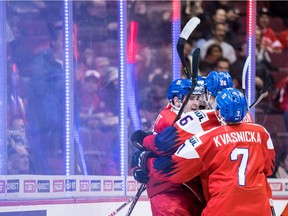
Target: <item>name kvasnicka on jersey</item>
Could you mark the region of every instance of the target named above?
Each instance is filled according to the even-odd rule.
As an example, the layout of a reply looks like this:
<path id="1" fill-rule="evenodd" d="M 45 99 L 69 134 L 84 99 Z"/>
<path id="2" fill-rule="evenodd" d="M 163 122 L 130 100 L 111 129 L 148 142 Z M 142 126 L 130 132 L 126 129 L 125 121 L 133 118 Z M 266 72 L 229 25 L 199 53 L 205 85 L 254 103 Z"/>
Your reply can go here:
<path id="1" fill-rule="evenodd" d="M 261 139 L 260 134 L 259 132 L 245 131 L 241 131 L 239 132 L 232 132 L 219 135 L 214 137 L 213 139 L 215 143 L 216 147 L 220 147 L 220 146 L 232 143 L 239 142 L 256 142 L 261 143 Z"/>

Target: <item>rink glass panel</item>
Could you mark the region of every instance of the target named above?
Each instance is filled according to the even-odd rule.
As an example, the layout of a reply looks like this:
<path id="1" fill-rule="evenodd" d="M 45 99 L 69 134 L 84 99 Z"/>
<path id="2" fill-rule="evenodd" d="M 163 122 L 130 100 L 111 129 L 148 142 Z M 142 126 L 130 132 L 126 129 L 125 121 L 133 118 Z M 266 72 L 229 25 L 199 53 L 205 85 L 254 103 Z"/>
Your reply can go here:
<path id="1" fill-rule="evenodd" d="M 65 90 L 67 83 L 64 68 L 65 59 L 64 44 L 65 33 L 64 24 L 63 1 L 51 1 L 35 3 L 31 1 L 6 1 L 7 25 L 7 87 L 8 97 L 7 110 L 8 146 L 7 151 L 8 159 L 7 174 L 65 175 L 67 160 L 66 150 L 67 136 L 66 132 L 67 96 Z M 74 113 L 73 119 L 73 140 L 70 144 L 71 149 L 70 156 L 74 163 L 70 175 L 99 175 L 120 176 L 119 113 L 119 66 L 118 5 L 116 1 L 93 2 L 89 1 L 73 1 L 73 35 L 74 41 L 69 41 L 73 46 L 73 56 L 72 83 L 74 96 L 69 99 L 73 101 L 71 109 Z M 127 48 L 133 47 L 132 51 L 125 51 L 127 62 L 128 89 L 124 94 L 129 94 L 126 104 L 128 114 L 127 123 L 127 135 L 126 162 L 125 175 L 130 173 L 130 156 L 136 149 L 128 142 L 128 138 L 135 129 L 151 129 L 158 113 L 167 104 L 166 93 L 171 76 L 171 2 L 162 2 L 158 3 L 148 2 L 137 3 L 127 2 Z M 156 12 L 151 10 L 154 6 L 162 9 Z M 23 163 L 23 167 L 16 166 Z M 155 22 L 159 16 L 159 21 Z"/>
<path id="2" fill-rule="evenodd" d="M 74 40 L 69 41 L 73 45 L 72 74 L 69 85 L 73 86 L 73 94 L 69 99 L 71 106 L 73 121 L 72 127 L 73 141 L 68 146 L 72 151 L 67 160 L 67 124 L 72 124 L 67 119 L 67 77 L 64 70 L 65 57 L 64 46 L 65 35 L 63 1 L 48 1 L 35 3 L 31 1 L 10 1 L 6 3 L 7 23 L 7 55 L 8 71 L 7 75 L 8 89 L 8 111 L 7 115 L 8 133 L 8 164 L 7 171 L 8 175 L 16 174 L 61 175 L 67 174 L 66 165 L 68 160 L 73 161 L 69 174 L 74 175 L 120 175 L 119 169 L 120 161 L 118 130 L 119 101 L 118 94 L 118 58 L 117 1 L 106 1 L 95 3 L 88 1 L 72 1 L 73 15 L 71 19 Z M 27 165 L 18 168 L 21 161 Z M 17 150 L 13 149 L 17 145 Z M 22 147 L 18 151 L 18 146 Z"/>

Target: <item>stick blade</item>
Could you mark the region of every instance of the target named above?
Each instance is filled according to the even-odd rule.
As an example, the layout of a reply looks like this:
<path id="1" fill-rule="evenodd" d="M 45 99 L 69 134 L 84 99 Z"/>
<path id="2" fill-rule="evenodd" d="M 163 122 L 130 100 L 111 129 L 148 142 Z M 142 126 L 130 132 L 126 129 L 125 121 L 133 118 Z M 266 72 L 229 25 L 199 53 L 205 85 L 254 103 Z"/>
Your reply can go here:
<path id="1" fill-rule="evenodd" d="M 192 17 L 184 27 L 180 35 L 180 37 L 185 39 L 186 41 L 190 35 L 198 25 L 199 23 L 200 25 L 201 20 L 197 17 Z"/>
<path id="2" fill-rule="evenodd" d="M 179 37 L 177 44 L 177 51 L 182 64 L 183 70 L 185 74 L 187 79 L 190 79 L 191 77 L 191 75 L 189 71 L 189 68 L 186 61 L 185 62 L 184 53 L 184 48 L 186 41 L 184 38 Z"/>

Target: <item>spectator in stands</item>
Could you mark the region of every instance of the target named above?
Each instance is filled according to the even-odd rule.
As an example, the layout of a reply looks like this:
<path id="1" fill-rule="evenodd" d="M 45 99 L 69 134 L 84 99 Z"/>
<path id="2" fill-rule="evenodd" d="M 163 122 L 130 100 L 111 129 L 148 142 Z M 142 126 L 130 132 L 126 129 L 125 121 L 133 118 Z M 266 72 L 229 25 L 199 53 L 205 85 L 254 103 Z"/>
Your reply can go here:
<path id="1" fill-rule="evenodd" d="M 147 97 L 150 102 L 151 102 L 150 105 L 153 106 L 158 109 L 158 111 L 167 105 L 168 101 L 167 100 L 166 94 L 167 90 L 167 86 L 169 86 L 169 81 L 170 83 L 169 77 L 165 76 L 162 75 L 162 74 L 158 74 L 154 76 L 151 82 L 149 87 L 146 89 L 148 90 Z"/>
<path id="2" fill-rule="evenodd" d="M 235 6 L 231 1 L 222 0 L 220 1 L 212 1 L 207 4 L 205 8 L 205 13 L 207 17 L 208 21 L 210 17 L 211 21 L 217 22 L 220 23 L 226 23 L 227 27 L 226 41 L 232 45 L 235 49 L 234 45 L 238 45 L 239 42 L 237 37 L 237 33 L 240 27 L 240 23 L 238 19 L 240 11 Z M 213 25 L 212 24 L 211 29 L 213 29 Z"/>
<path id="3" fill-rule="evenodd" d="M 267 44 L 263 43 L 263 32 L 257 25 L 256 28 L 256 34 L 255 32 L 256 40 L 256 61 L 259 62 L 271 62 L 271 61 L 268 50 Z"/>
<path id="4" fill-rule="evenodd" d="M 25 129 L 25 120 L 23 118 L 19 117 L 15 117 L 12 121 L 12 128 L 17 129 Z"/>
<path id="5" fill-rule="evenodd" d="M 220 8 L 219 8 L 215 10 L 212 16 L 213 21 L 212 28 L 215 24 L 220 23 L 225 24 L 226 22 L 226 11 L 224 9 Z"/>
<path id="6" fill-rule="evenodd" d="M 99 94 L 101 74 L 98 71 L 94 70 L 87 70 L 85 74 L 85 77 L 82 83 L 80 83 L 80 86 L 77 92 L 78 101 L 79 105 L 79 109 L 80 125 L 93 128 L 98 126 L 99 122 L 99 118 L 101 117 L 100 112 L 101 107 L 100 106 L 100 99 Z"/>
<path id="7" fill-rule="evenodd" d="M 223 51 L 220 45 L 216 43 L 215 44 L 211 44 L 208 48 L 205 56 L 203 60 L 209 63 L 213 67 L 215 67 L 215 64 L 218 60 L 219 59 L 223 57 Z"/>
<path id="8" fill-rule="evenodd" d="M 181 30 L 182 30 L 189 20 L 193 17 L 197 16 L 201 21 L 201 22 L 191 36 L 191 37 L 195 42 L 195 46 L 197 47 L 201 47 L 201 44 L 206 41 L 205 40 L 207 36 L 207 29 L 210 29 L 210 25 L 206 18 L 204 9 L 202 5 L 203 0 L 199 0 L 193 1 L 188 0 L 184 1 L 181 1 Z"/>
<path id="9" fill-rule="evenodd" d="M 205 77 L 211 72 L 211 68 L 212 68 L 210 63 L 209 63 L 205 61 L 200 61 L 199 64 L 199 75 Z"/>
<path id="10" fill-rule="evenodd" d="M 52 174 L 55 170 L 49 167 L 47 156 L 63 154 L 64 150 L 64 126 L 63 122 L 65 117 L 64 112 L 64 108 L 65 74 L 63 70 L 63 59 L 64 55 L 62 21 L 58 21 L 51 23 L 47 23 L 51 39 L 50 48 L 43 50 L 37 55 L 35 57 L 30 64 L 29 85 L 29 91 L 27 94 L 27 106 L 26 110 L 27 122 L 27 133 L 34 138 L 30 141 L 33 154 L 36 154 L 38 169 L 42 174 Z"/>
<path id="11" fill-rule="evenodd" d="M 7 150 L 8 154 L 7 173 L 8 175 L 25 174 L 32 174 L 32 170 L 31 172 L 30 167 L 29 155 L 28 151 L 26 147 L 22 145 L 18 145 L 12 146 L 13 145 L 8 145 Z"/>
<path id="12" fill-rule="evenodd" d="M 270 26 L 270 15 L 271 15 L 267 8 L 266 9 L 265 7 L 260 10 L 258 18 L 258 23 L 259 27 L 262 32 L 262 39 L 261 43 L 262 43 L 264 47 L 266 47 L 269 52 L 274 53 L 281 53 L 283 48 L 282 44 L 281 43 L 277 37 L 275 32 L 274 31 Z"/>
<path id="13" fill-rule="evenodd" d="M 106 1 L 102 0 L 99 0 L 95 1 L 83 1 L 81 5 L 78 5 L 78 9 L 76 10 L 75 11 L 75 15 L 76 19 L 75 19 L 79 26 L 79 31 L 82 35 L 81 36 L 84 40 L 91 41 L 103 41 L 107 39 L 108 33 L 108 24 L 107 9 L 107 5 Z"/>
<path id="14" fill-rule="evenodd" d="M 106 85 L 105 81 L 106 80 L 108 79 L 104 79 L 108 76 L 109 72 L 108 70 L 111 65 L 108 57 L 100 56 L 102 57 L 95 57 L 94 61 L 94 65 L 96 65 L 96 69 L 100 74 L 101 76 L 104 80 L 101 81 L 104 81 L 103 85 Z"/>
<path id="15" fill-rule="evenodd" d="M 107 84 L 104 88 L 101 85 L 102 76 L 97 70 L 89 70 L 85 72 L 85 77 L 78 90 L 78 96 L 79 115 L 81 132 L 87 131 L 85 133 L 91 134 L 91 141 L 87 141 L 94 145 L 94 147 L 90 148 L 89 144 L 83 143 L 86 147 L 100 152 L 102 156 L 110 158 L 118 142 L 113 139 L 117 136 L 118 122 L 118 92 L 113 83 L 117 85 L 118 71 L 111 67 L 108 72 L 112 74 L 106 77 L 111 79 L 106 80 Z M 90 164 L 88 168 L 93 174 L 99 174 L 99 166 L 95 166 Z M 95 154 L 90 154 L 89 158 L 100 158 Z M 85 152 L 88 149 L 84 149 Z"/>
<path id="16" fill-rule="evenodd" d="M 159 52 L 158 52 L 147 44 L 144 45 L 140 45 L 137 50 L 137 53 L 135 59 L 136 60 L 135 65 L 135 79 L 137 87 L 136 91 L 141 91 L 146 88 L 151 84 L 150 74 L 154 74 L 156 69 L 158 72 L 158 68 L 164 72 L 166 71 L 167 65 L 166 67 L 167 61 L 171 62 L 167 55 L 167 53 L 164 48 Z M 160 64 L 163 62 L 165 64 Z M 158 66 L 161 65 L 161 67 Z M 148 76 L 146 75 L 149 74 Z"/>
<path id="17" fill-rule="evenodd" d="M 202 6 L 202 0 L 197 0 L 193 1 L 188 0 L 184 1 L 181 1 L 181 15 L 185 15 L 184 14 L 189 16 L 189 19 L 185 21 L 187 22 L 190 18 L 195 16 L 200 17 L 203 15 L 204 11 L 203 7 Z"/>
<path id="18" fill-rule="evenodd" d="M 231 75 L 233 83 L 233 87 L 239 89 L 241 88 L 241 73 L 233 74 L 231 74 L 230 67 L 230 63 L 228 59 L 223 57 L 217 60 L 215 64 L 215 70 L 218 72 L 227 72 Z"/>
<path id="19" fill-rule="evenodd" d="M 230 2 L 226 0 L 215 0 L 217 1 L 212 1 L 208 2 L 204 10 L 205 10 L 205 12 L 206 16 L 211 17 L 212 17 L 216 10 L 219 9 L 225 9 L 223 10 L 227 11 L 233 7 L 234 6 L 231 6 Z"/>
<path id="20" fill-rule="evenodd" d="M 152 127 L 157 116 L 160 111 L 167 105 L 168 101 L 166 95 L 167 90 L 167 86 L 169 86 L 170 81 L 170 77 L 160 74 L 156 74 L 152 79 L 148 86 L 139 93 L 139 97 L 136 97 L 140 99 L 139 104 L 139 110 L 140 118 L 146 119 L 146 124 L 151 126 Z"/>
<path id="21" fill-rule="evenodd" d="M 15 117 L 12 121 L 12 125 L 10 129 L 9 127 L 8 134 L 8 139 L 10 144 L 13 145 L 22 145 L 26 147 L 29 147 L 29 143 L 26 135 L 25 124 L 24 119 L 20 117 Z"/>
<path id="22" fill-rule="evenodd" d="M 225 38 L 227 30 L 227 26 L 226 25 L 221 23 L 217 23 L 214 27 L 215 27 L 213 31 L 213 38 L 212 38 L 204 43 L 200 48 L 201 50 L 201 57 L 203 60 L 205 56 L 210 45 L 214 44 L 215 43 L 220 45 L 222 49 L 223 53 L 223 57 L 227 58 L 231 64 L 235 62 L 236 60 L 236 55 L 235 50 L 231 45 L 226 42 L 225 43 Z"/>
<path id="23" fill-rule="evenodd" d="M 241 47 L 236 50 L 236 61 L 232 64 L 231 64 L 229 73 L 232 77 L 232 79 L 235 78 L 239 81 L 239 87 L 241 87 L 242 83 L 242 73 L 245 62 L 247 58 L 246 55 L 247 48 L 247 44 L 245 43 L 241 45 Z"/>
<path id="24" fill-rule="evenodd" d="M 218 72 L 228 72 L 229 74 L 230 68 L 230 63 L 228 59 L 223 57 L 221 58 L 220 58 L 216 61 L 215 66 L 215 70 Z"/>
<path id="25" fill-rule="evenodd" d="M 100 112 L 100 98 L 99 93 L 101 76 L 99 72 L 91 69 L 86 71 L 83 79 L 77 82 L 76 100 L 75 100 L 77 112 L 75 113 L 77 114 L 74 121 L 78 124 L 79 138 L 79 143 L 76 144 L 80 145 L 83 149 L 83 154 L 85 155 L 85 159 L 87 171 L 88 175 L 101 175 L 101 163 L 103 155 L 102 154 L 98 147 L 99 142 L 96 142 L 99 136 L 93 137 L 92 131 L 99 128 L 100 122 L 104 114 Z"/>
<path id="26" fill-rule="evenodd" d="M 148 43 L 149 38 L 146 36 L 150 34 L 150 24 L 148 21 L 148 16 L 147 1 L 132 1 L 130 7 L 132 11 L 133 17 L 132 19 L 138 23 L 138 33 L 137 42 L 140 43 Z"/>
<path id="27" fill-rule="evenodd" d="M 240 11 L 239 10 L 234 8 L 230 8 L 227 12 L 226 10 L 226 21 L 228 30 L 227 31 L 226 37 L 226 41 L 230 44 L 236 49 L 241 47 L 241 42 L 239 36 L 239 32 L 241 25 L 240 21 L 239 20 L 239 15 Z"/>
<path id="28" fill-rule="evenodd" d="M 159 47 L 165 44 L 170 43 L 171 39 L 170 35 L 171 29 L 171 14 L 170 10 L 164 11 L 159 11 L 155 10 L 150 12 L 147 21 L 149 24 L 150 31 L 145 33 L 147 40 L 148 44 L 153 47 Z M 165 29 L 160 27 L 165 26 Z"/>
<path id="29" fill-rule="evenodd" d="M 31 16 L 31 15 L 38 14 L 42 11 L 40 10 L 46 7 L 46 5 L 45 1 L 41 0 L 38 1 L 28 1 L 24 4 L 21 4 L 21 0 L 20 2 L 14 1 L 10 2 L 10 0 L 8 3 L 11 8 L 12 9 L 14 13 L 18 13 L 20 15 L 27 15 L 27 14 Z"/>
<path id="30" fill-rule="evenodd" d="M 279 70 L 272 63 L 269 54 L 267 46 L 266 45 L 262 43 L 263 35 L 261 29 L 256 26 L 256 76 L 255 80 L 256 88 L 259 92 L 263 87 L 265 79 L 267 79 L 270 83 L 271 84 L 269 88 L 270 92 L 274 89 L 273 86 L 274 80 L 270 72 Z"/>
<path id="31" fill-rule="evenodd" d="M 237 18 L 238 18 L 238 14 L 237 14 L 235 9 L 234 8 L 229 6 L 230 7 L 221 7 L 216 9 L 213 13 L 212 18 L 210 22 L 210 27 L 208 31 L 206 29 L 205 33 L 208 37 L 205 38 L 209 39 L 214 36 L 213 35 L 213 29 L 216 24 L 219 23 L 225 24 L 227 28 L 227 31 L 225 37 L 225 41 L 230 44 L 235 48 L 235 47 L 239 46 L 239 41 L 238 37 L 237 32 L 240 26 L 240 24 Z"/>
<path id="32" fill-rule="evenodd" d="M 287 152 L 283 152 L 279 155 L 278 162 L 277 160 L 278 164 L 276 166 L 274 175 L 275 175 L 276 178 L 288 178 L 288 154 Z"/>
<path id="33" fill-rule="evenodd" d="M 269 87 L 270 92 L 273 88 L 273 79 L 269 71 L 269 69 L 275 69 L 275 67 L 267 60 L 270 60 L 269 55 L 269 53 L 262 47 L 261 40 L 261 31 L 256 29 L 256 74 L 255 81 L 257 93 L 263 88 L 263 86 L 265 78 L 268 78 L 268 81 L 271 82 L 271 87 Z M 231 65 L 230 70 L 229 72 L 233 79 L 234 84 L 236 88 L 242 88 L 242 74 L 243 68 L 247 58 L 246 56 L 247 50 L 247 43 L 243 44 L 242 45 L 241 49 L 237 52 L 237 60 Z"/>
<path id="34" fill-rule="evenodd" d="M 216 63 L 218 59 L 223 57 L 223 53 L 222 49 L 220 45 L 215 43 L 216 44 L 212 44 L 208 47 L 207 52 L 204 58 L 205 59 L 200 60 L 199 67 L 202 69 L 200 69 L 202 77 L 203 76 L 207 76 L 210 71 L 214 70 L 215 66 Z M 202 68 L 204 67 L 205 69 Z"/>
<path id="35" fill-rule="evenodd" d="M 100 122 L 101 126 L 100 128 L 102 133 L 106 134 L 109 138 L 108 140 L 105 136 L 105 143 L 111 145 L 110 153 L 108 158 L 112 160 L 112 155 L 118 155 L 117 152 L 119 152 L 119 142 L 117 138 L 118 130 L 119 130 L 118 126 L 119 120 L 119 97 L 118 74 L 118 68 L 114 67 L 109 67 L 104 81 L 106 84 L 99 93 L 101 101 L 103 104 L 103 108 L 101 108 L 105 111 L 105 115 Z M 103 148 L 97 147 L 101 149 Z"/>
<path id="36" fill-rule="evenodd" d="M 16 64 L 11 65 L 11 61 L 8 61 L 8 67 L 7 82 L 8 86 L 7 91 L 7 97 L 8 113 L 7 117 L 8 123 L 8 127 L 11 127 L 13 119 L 18 118 L 22 118 L 23 120 L 25 119 L 26 107 L 26 102 L 23 96 L 24 96 L 23 91 L 22 91 L 24 86 L 22 85 L 21 84 L 21 78 L 19 77 L 19 73 L 17 69 Z"/>
<path id="37" fill-rule="evenodd" d="M 114 67 L 109 67 L 107 70 L 105 77 L 103 78 L 105 84 L 99 93 L 101 98 L 101 100 L 104 104 L 104 109 L 108 114 L 109 112 L 108 116 L 118 116 L 119 98 L 119 94 L 118 96 L 119 91 L 118 80 L 118 68 Z M 117 121 L 116 124 L 118 123 Z"/>
<path id="38" fill-rule="evenodd" d="M 275 100 L 274 98 L 277 107 L 283 112 L 284 116 L 284 121 L 287 134 L 288 132 L 288 76 L 287 76 L 281 80 L 276 86 L 275 96 Z"/>
<path id="39" fill-rule="evenodd" d="M 81 38 L 85 41 L 93 42 L 100 41 L 113 41 L 117 40 L 117 32 L 118 28 L 117 19 L 117 1 L 93 0 L 95 1 L 73 1 L 73 11 L 76 23 L 78 24 L 79 28 L 78 34 L 80 39 Z M 109 16 L 106 15 L 109 14 Z"/>
<path id="40" fill-rule="evenodd" d="M 204 29 L 202 29 L 202 31 L 204 30 L 205 31 L 205 35 L 204 36 L 205 40 L 209 40 L 209 39 L 213 38 L 214 34 L 213 31 L 215 27 L 215 25 L 221 23 L 221 24 L 225 24 L 227 28 L 227 32 L 228 30 L 228 26 L 226 22 L 226 12 L 225 10 L 221 8 L 217 8 L 212 14 L 211 17 L 207 18 L 207 22 L 205 18 L 204 22 L 205 23 L 201 25 L 204 26 L 204 24 L 206 28 Z"/>
<path id="41" fill-rule="evenodd" d="M 284 20 L 285 29 L 284 29 L 279 33 L 278 37 L 283 47 L 283 52 L 286 52 L 287 54 L 288 48 L 288 18 L 287 16 Z"/>
<path id="42" fill-rule="evenodd" d="M 90 47 L 86 46 L 88 47 L 85 47 L 83 52 L 80 53 L 79 58 L 77 63 L 76 72 L 76 81 L 78 81 L 83 80 L 85 76 L 85 72 L 90 69 L 95 69 L 96 67 L 96 62 L 94 61 L 95 57 L 95 50 L 94 50 Z"/>

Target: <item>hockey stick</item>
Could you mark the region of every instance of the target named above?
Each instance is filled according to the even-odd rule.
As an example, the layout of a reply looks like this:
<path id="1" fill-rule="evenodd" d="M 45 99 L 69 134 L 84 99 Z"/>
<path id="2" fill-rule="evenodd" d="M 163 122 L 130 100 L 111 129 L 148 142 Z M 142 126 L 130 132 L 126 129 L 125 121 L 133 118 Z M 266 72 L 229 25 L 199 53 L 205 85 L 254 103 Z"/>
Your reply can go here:
<path id="1" fill-rule="evenodd" d="M 276 214 L 274 206 L 271 206 L 271 212 L 272 216 L 276 216 Z"/>
<path id="2" fill-rule="evenodd" d="M 248 67 L 251 61 L 251 56 L 248 56 L 243 67 L 242 74 L 242 89 L 244 90 L 244 94 L 245 94 L 246 86 L 246 76 Z"/>
<path id="3" fill-rule="evenodd" d="M 115 215 L 121 210 L 125 207 L 134 199 L 136 195 L 129 198 L 129 199 L 114 211 L 110 214 L 107 216 L 114 216 Z"/>
<path id="4" fill-rule="evenodd" d="M 249 109 L 251 109 L 255 107 L 268 93 L 270 81 L 269 82 L 269 77 L 267 74 L 264 79 L 264 82 L 262 90 L 261 88 L 260 94 L 257 100 L 249 106 Z"/>
<path id="5" fill-rule="evenodd" d="M 140 196 L 145 190 L 146 189 L 145 184 L 142 184 L 135 195 L 131 197 L 124 203 L 120 206 L 114 211 L 110 214 L 107 216 L 113 216 L 115 215 L 121 210 L 128 205 L 128 204 L 136 199 L 138 200 Z M 136 204 L 135 202 L 134 207 Z M 133 204 L 132 202 L 131 206 Z"/>
<path id="6" fill-rule="evenodd" d="M 201 21 L 198 17 L 192 17 L 184 27 L 181 33 L 177 43 L 177 51 L 183 67 L 184 72 L 186 75 L 187 79 L 192 79 L 192 84 L 190 92 L 189 92 L 184 101 L 172 125 L 178 120 L 179 120 L 189 99 L 195 88 L 197 83 L 198 70 L 199 66 L 199 61 L 200 49 L 198 48 L 195 49 L 192 55 L 192 61 L 193 59 L 192 66 L 192 72 L 191 72 L 187 69 L 189 69 L 187 62 L 185 61 L 184 54 L 184 50 L 185 42 L 186 44 L 188 38 Z"/>
<path id="7" fill-rule="evenodd" d="M 172 125 L 173 125 L 180 119 L 182 114 L 183 114 L 184 109 L 189 100 L 189 99 L 193 92 L 196 86 L 197 82 L 198 73 L 199 63 L 200 49 L 198 48 L 197 47 L 193 53 L 192 72 L 192 84 L 191 88 L 182 105 Z"/>
<path id="8" fill-rule="evenodd" d="M 268 76 L 266 75 L 264 80 L 264 84 L 262 90 L 261 88 L 260 94 L 256 101 L 253 102 L 249 107 L 249 109 L 253 109 L 267 94 L 269 87 L 269 83 Z M 251 56 L 248 56 L 243 67 L 242 76 L 242 88 L 245 96 L 246 84 L 246 76 L 248 67 L 251 62 Z"/>
<path id="9" fill-rule="evenodd" d="M 180 36 L 177 42 L 177 52 L 180 58 L 184 72 L 188 80 L 189 79 L 191 78 L 191 73 L 190 73 L 188 65 L 184 57 L 184 49 L 185 43 L 186 43 L 188 38 L 194 30 L 198 25 L 200 23 L 200 19 L 197 17 L 192 17 L 184 27 L 180 34 Z"/>
<path id="10" fill-rule="evenodd" d="M 141 185 L 136 194 L 133 200 L 133 202 L 132 202 L 128 211 L 126 214 L 126 216 L 130 216 L 136 204 L 142 193 L 143 192 L 146 190 L 146 186 L 145 184 L 141 184 Z"/>
<path id="11" fill-rule="evenodd" d="M 272 198 L 270 198 L 269 201 L 271 210 L 271 214 L 272 216 L 276 216 L 276 214 L 273 202 Z"/>

